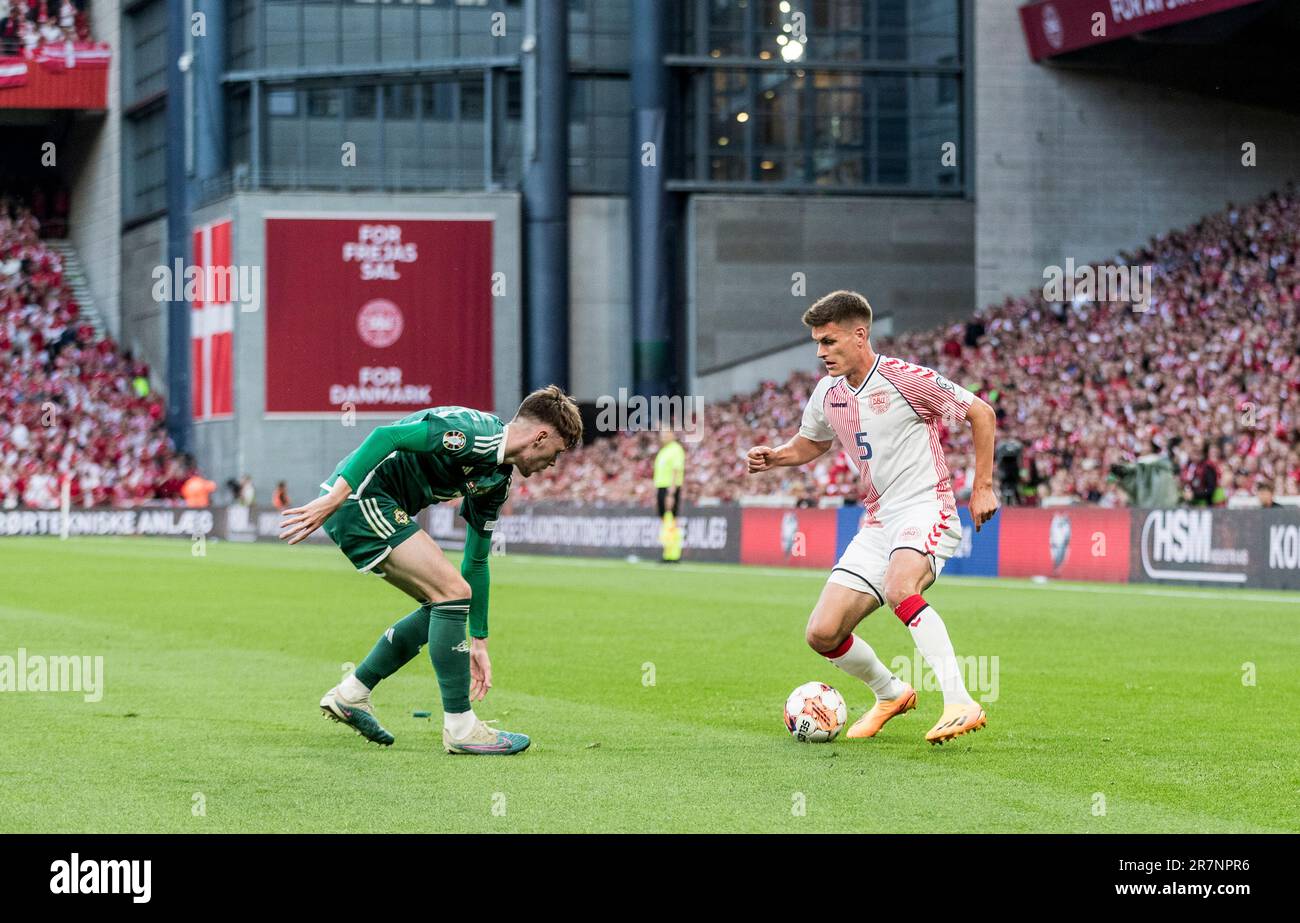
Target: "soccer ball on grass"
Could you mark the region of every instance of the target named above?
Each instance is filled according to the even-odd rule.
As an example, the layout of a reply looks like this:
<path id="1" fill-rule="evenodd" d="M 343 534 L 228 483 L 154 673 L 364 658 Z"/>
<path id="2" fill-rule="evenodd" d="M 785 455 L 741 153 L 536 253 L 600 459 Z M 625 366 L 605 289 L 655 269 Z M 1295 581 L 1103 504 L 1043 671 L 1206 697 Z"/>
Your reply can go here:
<path id="1" fill-rule="evenodd" d="M 804 742 L 829 742 L 837 736 L 847 720 L 847 706 L 842 696 L 836 689 L 822 682 L 811 681 L 796 688 L 787 699 L 784 712 L 785 725 L 795 739 Z"/>

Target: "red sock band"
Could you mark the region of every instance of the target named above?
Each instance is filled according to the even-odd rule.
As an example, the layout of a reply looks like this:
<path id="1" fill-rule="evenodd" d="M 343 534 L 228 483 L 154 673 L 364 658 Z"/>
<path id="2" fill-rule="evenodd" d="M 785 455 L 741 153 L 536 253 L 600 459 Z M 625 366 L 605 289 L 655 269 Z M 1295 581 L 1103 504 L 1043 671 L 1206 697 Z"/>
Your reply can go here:
<path id="1" fill-rule="evenodd" d="M 915 616 L 928 605 L 920 594 L 913 594 L 900 602 L 894 609 L 895 613 L 904 624 L 910 627 Z"/>
<path id="2" fill-rule="evenodd" d="M 824 652 L 822 656 L 832 660 L 837 659 L 847 654 L 853 644 L 854 636 L 851 632 L 846 639 L 842 643 L 832 650 L 828 652 Z"/>

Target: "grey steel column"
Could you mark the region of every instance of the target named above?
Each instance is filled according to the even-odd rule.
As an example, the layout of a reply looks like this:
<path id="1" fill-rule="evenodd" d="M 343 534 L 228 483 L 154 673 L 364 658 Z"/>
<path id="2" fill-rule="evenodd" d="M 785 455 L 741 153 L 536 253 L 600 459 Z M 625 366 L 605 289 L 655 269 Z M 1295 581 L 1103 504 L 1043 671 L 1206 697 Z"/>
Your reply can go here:
<path id="1" fill-rule="evenodd" d="M 527 33 L 524 44 L 525 163 L 523 176 L 526 280 L 525 297 L 526 386 L 530 390 L 553 383 L 569 389 L 569 276 L 568 209 L 569 205 L 568 4 L 563 0 L 528 0 L 526 11 Z"/>
<path id="2" fill-rule="evenodd" d="M 180 70 L 190 34 L 186 3 L 167 3 L 166 53 L 167 69 L 166 128 L 168 140 L 165 156 L 165 198 L 167 211 L 166 232 L 167 236 L 166 255 L 168 268 L 174 268 L 178 259 L 189 265 L 190 208 L 187 169 L 187 122 L 189 115 L 185 106 L 188 73 Z M 192 449 L 190 307 L 186 301 L 169 301 L 167 311 L 166 392 L 166 421 L 168 432 L 179 451 L 188 452 Z M 193 66 L 187 63 L 187 71 Z"/>
<path id="3" fill-rule="evenodd" d="M 665 41 L 664 5 L 656 0 L 633 0 L 631 25 L 632 41 L 631 100 L 632 104 L 632 134 L 630 198 L 632 257 L 632 299 L 634 342 L 634 389 L 640 395 L 668 394 L 672 376 L 672 325 L 670 305 L 670 250 L 667 239 L 669 212 L 665 187 L 667 159 L 665 124 L 668 92 L 667 70 L 663 62 Z M 647 165 L 646 143 L 653 144 L 653 165 Z"/>

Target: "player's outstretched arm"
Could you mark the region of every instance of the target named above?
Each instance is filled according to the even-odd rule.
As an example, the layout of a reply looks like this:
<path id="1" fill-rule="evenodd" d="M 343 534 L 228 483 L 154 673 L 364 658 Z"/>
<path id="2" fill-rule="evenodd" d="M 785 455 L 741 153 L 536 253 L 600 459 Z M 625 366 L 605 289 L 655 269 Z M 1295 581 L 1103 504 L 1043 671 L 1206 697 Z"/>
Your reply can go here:
<path id="1" fill-rule="evenodd" d="M 466 528 L 466 542 L 461 564 L 461 573 L 471 589 L 470 609 L 468 618 L 471 641 L 471 678 L 470 701 L 478 701 L 483 699 L 492 685 L 491 665 L 487 650 L 490 575 L 488 563 L 490 552 L 491 532 L 482 532 L 470 525 Z"/>
<path id="2" fill-rule="evenodd" d="M 970 513 L 977 532 L 983 524 L 992 518 L 999 506 L 999 500 L 993 488 L 993 463 L 996 421 L 996 414 L 986 402 L 976 396 L 967 409 L 967 419 L 971 425 L 975 456 L 975 474 L 969 504 Z"/>
<path id="3" fill-rule="evenodd" d="M 801 435 L 797 435 L 792 439 L 779 447 L 756 446 L 747 453 L 748 473 L 759 473 L 775 467 L 792 466 L 800 466 L 815 459 L 828 451 L 834 440 L 818 441 L 810 440 Z"/>
<path id="4" fill-rule="evenodd" d="M 279 538 L 291 545 L 303 541 L 325 522 L 346 500 L 351 491 L 351 487 L 344 477 L 339 476 L 329 492 L 316 498 L 305 506 L 283 510 Z"/>

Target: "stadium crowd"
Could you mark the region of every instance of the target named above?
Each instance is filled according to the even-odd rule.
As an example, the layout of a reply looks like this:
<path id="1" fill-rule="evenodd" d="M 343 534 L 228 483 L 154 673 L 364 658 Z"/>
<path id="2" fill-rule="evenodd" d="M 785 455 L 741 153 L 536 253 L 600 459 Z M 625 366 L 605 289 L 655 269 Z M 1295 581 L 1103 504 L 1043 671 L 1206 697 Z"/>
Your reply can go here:
<path id="1" fill-rule="evenodd" d="M 1292 186 L 1246 207 L 1231 206 L 1184 230 L 1163 234 L 1131 254 L 1120 253 L 1119 265 L 1154 267 L 1150 304 L 1093 301 L 1049 302 L 1040 290 L 979 310 L 966 322 L 872 341 L 877 351 L 934 368 L 988 400 L 998 413 L 1000 438 L 1020 443 L 1016 501 L 1029 504 L 1077 501 L 1113 506 L 1128 504 L 1111 467 L 1161 455 L 1170 460 L 1185 501 L 1220 504 L 1270 487 L 1278 497 L 1300 493 L 1300 199 Z M 701 440 L 687 442 L 686 500 L 736 500 L 743 494 L 778 494 L 805 504 L 827 496 L 856 502 L 859 493 L 851 461 L 838 445 L 807 469 L 782 469 L 756 478 L 745 475 L 744 454 L 754 444 L 778 445 L 797 431 L 802 410 L 820 373 L 798 372 L 782 383 L 766 381 L 756 391 L 707 406 Z M 595 441 L 558 466 L 553 476 L 525 484 L 528 497 L 607 504 L 654 502 L 649 473 L 655 442 L 651 434 L 633 433 Z M 968 427 L 944 426 L 944 442 L 955 490 L 968 489 L 975 470 Z"/>
<path id="2" fill-rule="evenodd" d="M 71 42 L 75 45 L 84 45 L 92 40 L 86 0 L 0 0 L 0 56 L 33 55 L 42 47 L 60 48 Z"/>
<path id="3" fill-rule="evenodd" d="M 22 505 L 46 509 L 58 507 L 65 478 L 73 505 L 125 505 L 154 500 L 180 502 L 180 489 L 191 472 L 184 459 L 177 456 L 164 427 L 162 402 L 149 394 L 149 368 L 118 348 L 112 339 L 96 340 L 93 328 L 79 317 L 79 309 L 63 279 L 61 255 L 40 238 L 40 224 L 30 208 L 13 196 L 0 194 L 0 510 Z"/>
<path id="4" fill-rule="evenodd" d="M 1128 502 L 1112 470 L 1143 457 L 1169 458 L 1186 502 L 1222 503 L 1269 488 L 1275 496 L 1300 495 L 1300 199 L 1291 187 L 1247 207 L 1231 207 L 1187 229 L 1162 235 L 1120 261 L 1125 265 L 1152 265 L 1155 279 L 1149 304 L 1046 301 L 1039 291 L 979 310 L 965 322 L 874 341 L 878 351 L 933 367 L 986 399 L 998 411 L 1000 441 L 1018 443 L 1015 501 L 1031 504 L 1074 500 L 1118 507 Z M 186 481 L 201 482 L 190 461 L 177 455 L 165 431 L 163 404 L 149 392 L 149 369 L 108 339 L 96 340 L 64 282 L 60 255 L 42 241 L 32 205 L 0 193 L 0 508 L 57 506 L 65 478 L 75 505 L 121 505 L 148 501 L 180 503 Z M 820 372 L 799 370 L 783 382 L 765 381 L 754 391 L 706 406 L 700 430 L 681 436 L 687 453 L 684 499 L 728 502 L 763 493 L 802 505 L 859 500 L 859 485 L 851 459 L 838 445 L 812 465 L 747 477 L 743 455 L 753 444 L 779 444 L 794 433 Z M 576 450 L 546 477 L 519 482 L 514 496 L 602 505 L 654 503 L 651 469 L 658 436 L 641 432 L 617 434 Z M 946 425 L 942 436 L 957 493 L 972 483 L 974 458 L 967 426 Z"/>

